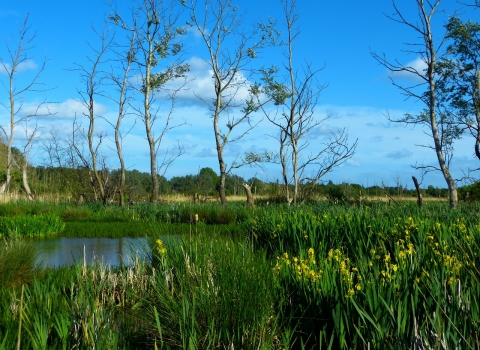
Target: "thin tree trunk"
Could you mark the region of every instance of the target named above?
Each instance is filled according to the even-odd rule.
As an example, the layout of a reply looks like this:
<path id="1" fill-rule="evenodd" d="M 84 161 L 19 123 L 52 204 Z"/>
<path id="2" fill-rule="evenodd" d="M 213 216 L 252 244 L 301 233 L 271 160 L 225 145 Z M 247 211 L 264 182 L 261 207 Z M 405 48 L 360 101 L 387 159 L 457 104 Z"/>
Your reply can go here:
<path id="1" fill-rule="evenodd" d="M 150 199 L 151 203 L 156 203 L 158 198 L 159 190 L 159 183 L 157 175 L 156 153 L 155 144 L 155 140 L 152 131 L 151 126 L 150 103 L 149 99 L 151 91 L 151 85 L 150 81 L 151 75 L 151 71 L 154 57 L 153 38 L 151 38 L 150 25 L 148 25 L 147 36 L 149 44 L 145 75 L 144 98 L 144 120 L 146 131 L 147 140 L 149 145 L 150 159 L 150 170 L 152 182 L 152 190 Z M 149 12 L 148 21 L 152 20 Z"/>
<path id="2" fill-rule="evenodd" d="M 253 195 L 251 191 L 251 187 L 248 184 L 244 183 L 243 186 L 244 187 L 247 199 L 246 200 L 249 207 L 254 208 L 254 200 Z"/>
<path id="3" fill-rule="evenodd" d="M 423 6 L 422 8 L 426 29 L 428 34 L 425 39 L 427 52 L 430 56 L 430 61 L 427 69 L 429 88 L 429 109 L 430 125 L 435 146 L 435 150 L 441 171 L 447 183 L 450 197 L 450 207 L 455 208 L 458 201 L 456 184 L 450 173 L 445 161 L 442 149 L 442 146 L 437 128 L 436 113 L 435 71 L 436 59 L 436 51 L 434 45 L 431 28 L 430 17 L 425 14 Z"/>
<path id="4" fill-rule="evenodd" d="M 220 130 L 218 124 L 220 116 L 222 99 L 222 87 L 220 78 L 218 76 L 219 72 L 215 72 L 215 76 L 216 82 L 215 86 L 216 94 L 216 98 L 214 118 L 214 129 L 216 145 L 219 164 L 220 174 L 220 183 L 219 190 L 220 200 L 223 208 L 227 205 L 226 190 L 225 191 L 226 179 L 227 173 L 226 166 L 223 155 L 224 141 L 222 140 Z"/>
<path id="5" fill-rule="evenodd" d="M 477 100 L 475 104 L 476 123 L 477 129 L 476 127 L 475 144 L 475 153 L 478 159 L 480 160 L 480 70 L 478 70 L 477 73 Z"/>
<path id="6" fill-rule="evenodd" d="M 7 145 L 7 150 L 6 173 L 6 177 L 5 182 L 0 188 L 0 194 L 8 193 L 11 180 L 11 168 L 13 163 L 13 159 L 12 150 L 14 136 L 15 116 L 15 103 L 13 87 L 13 76 L 14 72 L 13 69 L 10 75 L 9 83 L 10 115 L 10 134 Z"/>
<path id="7" fill-rule="evenodd" d="M 118 156 L 120 164 L 120 177 L 119 196 L 120 194 L 119 204 L 122 208 L 125 204 L 125 184 L 126 172 L 122 149 L 122 145 L 120 132 L 120 128 L 124 115 L 125 111 L 124 110 L 128 79 L 130 69 L 133 58 L 133 52 L 135 40 L 135 34 L 132 34 L 130 44 L 130 49 L 127 58 L 127 65 L 125 69 L 123 79 L 120 90 L 119 99 L 119 109 L 117 121 L 115 128 L 115 142 Z"/>
<path id="8" fill-rule="evenodd" d="M 281 141 L 280 146 L 280 157 L 282 169 L 282 173 L 283 181 L 285 186 L 285 190 L 286 202 L 289 203 L 291 202 L 289 190 L 288 171 L 288 167 L 286 161 L 286 156 L 283 152 L 284 145 L 283 141 Z"/>
<path id="9" fill-rule="evenodd" d="M 423 203 L 423 200 L 420 188 L 417 180 L 416 177 L 412 176 L 413 181 L 416 189 L 417 195 L 417 203 L 419 207 L 422 207 Z"/>
<path id="10" fill-rule="evenodd" d="M 106 197 L 104 188 L 102 180 L 97 168 L 97 164 L 96 153 L 93 147 L 94 120 L 93 112 L 93 102 L 94 104 L 93 97 L 90 102 L 91 103 L 90 120 L 88 132 L 88 142 L 90 153 L 92 158 L 92 162 L 93 174 L 98 186 L 100 192 L 100 196 L 103 204 L 106 205 Z M 95 187 L 93 177 L 91 181 L 95 192 Z"/>
<path id="11" fill-rule="evenodd" d="M 227 205 L 226 190 L 225 191 L 226 178 L 225 165 L 223 162 L 223 158 L 221 161 L 219 158 L 219 162 L 221 162 L 220 167 L 221 169 L 223 165 L 223 170 L 221 170 L 220 181 L 219 191 L 220 199 L 223 208 L 224 207 Z"/>
<path id="12" fill-rule="evenodd" d="M 28 171 L 27 173 L 28 167 L 28 163 L 25 161 L 22 167 L 22 180 L 24 189 L 26 193 L 26 196 L 28 200 L 32 201 L 35 200 L 28 182 Z"/>
<path id="13" fill-rule="evenodd" d="M 293 203 L 296 204 L 297 202 L 299 189 L 298 191 L 298 165 L 299 151 L 297 146 L 298 140 L 294 128 L 296 123 L 295 119 L 296 115 L 296 104 L 297 94 L 295 80 L 295 75 L 293 63 L 293 46 L 292 27 L 293 23 L 291 19 L 287 15 L 288 47 L 288 67 L 290 82 L 290 92 L 291 94 L 290 99 L 288 128 L 290 136 L 290 140 L 292 148 L 292 160 L 294 187 L 293 199 Z"/>

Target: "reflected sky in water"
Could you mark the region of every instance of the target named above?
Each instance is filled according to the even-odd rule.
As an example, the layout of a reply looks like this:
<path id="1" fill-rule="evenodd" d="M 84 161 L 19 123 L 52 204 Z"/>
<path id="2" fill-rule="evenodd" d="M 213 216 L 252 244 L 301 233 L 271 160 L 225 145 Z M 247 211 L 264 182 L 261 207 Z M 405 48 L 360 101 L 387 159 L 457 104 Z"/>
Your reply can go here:
<path id="1" fill-rule="evenodd" d="M 71 238 L 60 237 L 55 239 L 41 240 L 35 242 L 40 252 L 40 260 L 45 267 L 57 267 L 67 265 L 73 265 L 77 263 L 82 263 L 85 255 L 85 259 L 88 265 L 94 262 L 99 262 L 103 264 L 113 266 L 132 265 L 137 256 L 141 260 L 149 257 L 150 253 L 147 238 Z"/>

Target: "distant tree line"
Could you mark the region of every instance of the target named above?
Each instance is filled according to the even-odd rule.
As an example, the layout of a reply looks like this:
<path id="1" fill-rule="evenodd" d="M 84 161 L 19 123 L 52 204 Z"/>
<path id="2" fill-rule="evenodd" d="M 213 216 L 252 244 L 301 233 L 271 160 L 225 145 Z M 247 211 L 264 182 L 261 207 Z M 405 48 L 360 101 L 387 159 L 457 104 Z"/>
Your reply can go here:
<path id="1" fill-rule="evenodd" d="M 95 181 L 89 175 L 89 168 L 80 165 L 74 168 L 67 167 L 28 166 L 28 175 L 32 192 L 36 195 L 58 196 L 76 201 L 80 199 L 87 201 L 103 201 Z M 201 168 L 198 173 L 172 177 L 171 179 L 158 175 L 159 193 L 170 196 L 176 195 L 192 197 L 196 194 L 199 201 L 210 201 L 219 199 L 220 181 L 220 176 L 210 167 Z M 326 198 L 336 201 L 349 200 L 357 200 L 363 197 L 416 197 L 415 189 L 409 189 L 397 183 L 395 186 L 363 186 L 359 184 L 349 183 L 334 184 L 332 181 L 316 183 L 310 197 L 303 200 Z M 225 187 L 226 195 L 244 195 L 243 183 L 247 183 L 251 186 L 253 195 L 262 196 L 265 200 L 283 202 L 285 197 L 285 187 L 280 179 L 272 182 L 264 181 L 255 177 L 248 179 L 230 173 L 226 178 Z M 134 170 L 126 170 L 124 192 L 126 203 L 149 201 L 152 189 L 151 173 Z M 104 185 L 104 194 L 108 202 L 120 202 L 120 179 L 122 175 L 119 169 L 103 171 Z M 16 165 L 11 173 L 11 189 L 26 196 L 22 180 L 22 166 L 24 159 L 21 151 L 13 146 L 12 151 L 14 161 Z M 459 188 L 460 200 L 474 200 L 480 198 L 480 184 L 475 184 Z M 430 185 L 422 190 L 425 197 L 448 198 L 448 188 L 438 188 Z M 0 165 L 0 182 L 6 178 L 6 165 L 4 160 Z M 6 145 L 0 142 L 0 159 L 5 159 L 2 155 L 6 154 Z M 290 191 L 294 190 L 293 183 Z"/>

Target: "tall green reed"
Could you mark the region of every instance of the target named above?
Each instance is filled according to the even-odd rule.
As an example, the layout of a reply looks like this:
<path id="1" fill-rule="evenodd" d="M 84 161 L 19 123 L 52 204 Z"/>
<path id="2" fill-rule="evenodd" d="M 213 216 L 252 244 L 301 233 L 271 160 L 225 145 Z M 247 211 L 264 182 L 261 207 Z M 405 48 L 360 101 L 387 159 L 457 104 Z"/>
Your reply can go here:
<path id="1" fill-rule="evenodd" d="M 32 215 L 34 216 L 27 215 L 7 217 L 0 217 L 0 238 L 4 237 L 7 238 L 30 237 L 28 238 L 37 237 L 44 237 L 57 235 L 63 232 L 65 226 L 61 219 L 57 216 L 52 214 L 43 214 L 41 215 Z"/>
<path id="2" fill-rule="evenodd" d="M 35 247 L 34 244 L 17 239 L 0 241 L 0 287 L 7 287 L 16 286 L 32 282 L 38 272 L 40 267 L 37 264 L 38 252 Z"/>
<path id="3" fill-rule="evenodd" d="M 184 348 L 207 349 L 216 348 L 271 349 L 278 335 L 275 308 L 274 282 L 270 264 L 266 259 L 265 254 L 254 254 L 250 245 L 244 241 L 236 241 L 221 235 L 197 236 L 191 241 L 187 236 L 179 245 L 168 245 L 159 240 L 154 245 L 154 266 L 157 276 L 152 293 L 141 308 L 150 331 L 158 346 L 169 348 Z"/>

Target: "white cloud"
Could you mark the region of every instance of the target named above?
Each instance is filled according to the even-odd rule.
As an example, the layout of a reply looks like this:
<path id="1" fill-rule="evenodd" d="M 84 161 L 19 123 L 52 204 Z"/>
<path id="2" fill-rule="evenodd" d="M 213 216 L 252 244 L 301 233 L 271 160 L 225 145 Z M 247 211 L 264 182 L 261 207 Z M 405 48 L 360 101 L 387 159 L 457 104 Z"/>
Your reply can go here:
<path id="1" fill-rule="evenodd" d="M 38 67 L 37 63 L 30 59 L 27 59 L 19 64 L 17 67 L 17 72 L 23 72 L 23 71 L 36 69 Z"/>
<path id="2" fill-rule="evenodd" d="M 353 167 L 360 167 L 361 165 L 361 164 L 351 159 L 350 159 L 346 161 L 346 164 Z"/>
<path id="3" fill-rule="evenodd" d="M 19 14 L 17 11 L 2 9 L 0 9 L 0 17 L 8 17 L 15 16 Z"/>
<path id="4" fill-rule="evenodd" d="M 203 148 L 201 151 L 195 154 L 196 157 L 202 157 L 200 158 L 207 157 L 213 157 L 217 156 L 217 153 L 215 149 L 213 148 Z"/>
<path id="5" fill-rule="evenodd" d="M 72 99 L 68 99 L 63 102 L 57 103 L 48 102 L 46 103 L 39 103 L 31 102 L 33 103 L 24 104 L 23 109 L 24 114 L 36 114 L 40 116 L 45 116 L 48 118 L 71 118 L 75 117 L 80 118 L 84 117 L 84 113 L 87 113 L 87 108 L 78 100 Z M 100 103 L 95 103 L 94 107 L 96 115 L 102 115 L 108 112 L 108 108 L 104 105 Z"/>
<path id="6" fill-rule="evenodd" d="M 31 59 L 27 59 L 22 62 L 16 67 L 16 73 L 20 73 L 29 70 L 33 70 L 37 69 L 38 65 L 34 60 Z M 9 63 L 5 63 L 1 65 L 0 66 L 0 74 L 6 74 L 11 71 L 12 67 L 13 66 Z"/>
<path id="7" fill-rule="evenodd" d="M 417 74 L 407 71 L 397 71 L 393 72 L 389 71 L 389 76 L 395 79 L 408 80 L 406 81 L 418 82 L 422 80 Z M 410 70 L 416 71 L 421 75 L 423 75 L 428 66 L 422 58 L 419 57 L 403 65 Z"/>
<path id="8" fill-rule="evenodd" d="M 209 64 L 202 58 L 194 56 L 184 63 L 190 64 L 190 70 L 188 74 L 188 84 L 177 95 L 179 102 L 183 102 L 189 104 L 198 104 L 207 108 L 205 103 L 210 104 L 215 97 L 215 94 L 213 78 L 213 71 Z M 249 83 L 248 78 L 241 71 L 237 75 L 237 82 L 247 82 L 238 87 L 233 83 L 231 88 L 225 91 L 225 97 L 230 94 L 235 95 L 233 101 L 234 104 L 240 103 L 246 100 L 249 95 L 248 87 Z M 180 87 L 185 82 L 181 79 L 178 79 L 170 84 L 169 88 L 175 89 Z"/>
<path id="9" fill-rule="evenodd" d="M 315 115 L 321 120 L 331 113 L 337 115 L 316 128 L 309 139 L 310 145 L 303 155 L 314 154 L 322 148 L 322 138 L 329 135 L 330 130 L 339 130 L 347 126 L 350 143 L 358 138 L 358 147 L 354 158 L 345 163 L 343 167 L 335 169 L 325 180 L 331 179 L 336 183 L 343 181 L 361 183 L 368 180 L 370 184 L 399 176 L 408 180 L 413 173 L 411 165 L 416 163 L 435 164 L 435 154 L 429 149 L 413 146 L 421 142 L 426 143 L 431 141 L 423 133 L 421 128 L 390 128 L 382 110 L 368 107 L 323 105 L 318 107 Z M 178 105 L 174 112 L 176 118 L 186 118 L 189 124 L 169 132 L 162 142 L 161 149 L 176 147 L 178 139 L 185 147 L 186 153 L 170 168 L 167 176 L 192 174 L 204 166 L 210 166 L 217 171 L 218 164 L 211 118 L 207 109 L 199 104 Z M 224 149 L 225 163 L 230 164 L 246 150 L 265 150 L 273 152 L 278 151 L 278 141 L 266 135 L 277 135 L 278 129 L 264 119 L 259 126 L 239 142 L 231 143 Z M 41 137 L 46 140 L 51 125 L 55 125 L 57 129 L 68 137 L 72 131 L 72 119 L 76 113 L 82 122 L 87 120 L 82 114 L 85 110 L 80 101 L 69 99 L 60 103 L 48 104 L 51 111 L 57 113 L 54 117 L 42 118 L 38 122 L 43 127 Z M 138 121 L 133 130 L 124 139 L 123 146 L 127 166 L 142 171 L 148 171 L 149 156 L 143 123 Z M 247 178 L 255 175 L 274 180 L 281 175 L 281 167 L 274 165 L 265 165 L 269 171 L 263 175 L 256 173 L 260 170 L 246 167 L 234 172 Z M 102 145 L 104 154 L 110 154 L 113 147 L 113 129 L 104 121 L 99 118 L 96 131 L 105 131 L 109 136 Z M 115 110 L 109 111 L 106 105 L 99 104 L 97 110 L 105 117 L 115 121 Z M 456 147 L 458 157 L 471 156 L 469 143 L 466 147 Z M 21 130 L 16 131 L 17 147 L 22 147 Z M 201 71 L 205 62 L 198 60 L 191 62 Z M 133 124 L 135 118 L 131 116 L 123 130 L 129 130 L 128 123 Z M 109 158 L 114 168 L 118 162 L 115 156 Z M 6 124 L 6 116 L 0 116 L 0 124 Z M 403 116 L 404 111 L 393 111 Z M 43 157 L 40 152 L 36 155 L 39 159 Z M 159 127 L 163 118 L 160 114 Z"/>
<path id="10" fill-rule="evenodd" d="M 399 150 L 401 151 L 392 152 L 388 153 L 387 156 L 388 158 L 397 159 L 403 158 L 410 157 L 414 154 L 410 151 L 404 148 L 405 149 Z"/>
<path id="11" fill-rule="evenodd" d="M 192 36 L 196 40 L 203 40 L 201 32 L 199 31 L 197 27 L 193 26 L 188 29 L 188 34 Z M 205 29 L 207 35 L 209 33 L 208 29 Z"/>
<path id="12" fill-rule="evenodd" d="M 7 74 L 11 69 L 11 65 L 7 63 L 4 63 L 0 65 L 0 75 L 3 74 Z"/>
<path id="13" fill-rule="evenodd" d="M 320 137 L 324 137 L 326 138 L 331 137 L 332 133 L 336 133 L 341 132 L 342 128 L 340 127 L 326 124 L 322 124 L 311 130 L 311 131 L 308 135 L 309 140 L 310 139 L 315 139 Z"/>

